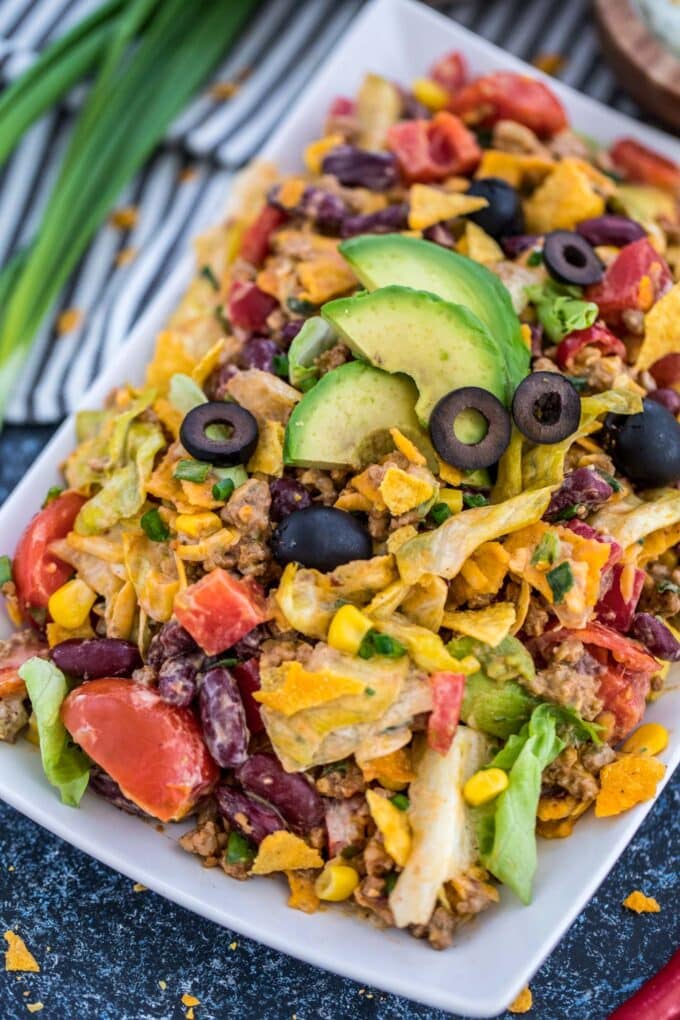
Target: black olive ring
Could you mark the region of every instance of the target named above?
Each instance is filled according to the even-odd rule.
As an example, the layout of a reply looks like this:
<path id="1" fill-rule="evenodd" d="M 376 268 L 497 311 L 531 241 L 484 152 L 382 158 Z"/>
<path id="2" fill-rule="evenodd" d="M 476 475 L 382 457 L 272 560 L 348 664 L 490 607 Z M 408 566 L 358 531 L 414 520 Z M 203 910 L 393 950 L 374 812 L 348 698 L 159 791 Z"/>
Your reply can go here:
<path id="1" fill-rule="evenodd" d="M 451 391 L 439 400 L 432 412 L 429 424 L 431 439 L 436 451 L 445 462 L 461 470 L 474 470 L 489 467 L 498 461 L 509 444 L 511 433 L 510 417 L 502 403 L 490 392 L 478 387 L 468 386 Z M 475 410 L 487 421 L 487 433 L 479 442 L 472 444 L 464 443 L 456 437 L 454 427 L 457 417 L 465 410 Z"/>
<path id="2" fill-rule="evenodd" d="M 515 392 L 512 404 L 512 413 L 516 426 L 525 437 L 536 444 L 553 444 L 561 441 L 576 431 L 580 423 L 581 406 L 579 394 L 571 382 L 559 373 L 541 371 L 530 374 L 522 381 Z"/>
<path id="3" fill-rule="evenodd" d="M 246 462 L 255 451 L 259 436 L 259 431 L 256 419 L 250 412 L 236 403 L 217 401 L 213 401 L 199 405 L 187 413 L 180 427 L 180 441 L 189 454 L 197 460 L 211 463 L 218 466 L 232 466 Z M 214 439 L 207 435 L 206 430 L 211 426 L 223 426 L 232 430 L 228 438 Z"/>
<path id="4" fill-rule="evenodd" d="M 584 237 L 574 231 L 556 230 L 547 234 L 544 241 L 543 254 L 544 265 L 554 279 L 562 283 L 584 286 L 598 283 L 603 277 L 603 265 L 592 247 Z"/>

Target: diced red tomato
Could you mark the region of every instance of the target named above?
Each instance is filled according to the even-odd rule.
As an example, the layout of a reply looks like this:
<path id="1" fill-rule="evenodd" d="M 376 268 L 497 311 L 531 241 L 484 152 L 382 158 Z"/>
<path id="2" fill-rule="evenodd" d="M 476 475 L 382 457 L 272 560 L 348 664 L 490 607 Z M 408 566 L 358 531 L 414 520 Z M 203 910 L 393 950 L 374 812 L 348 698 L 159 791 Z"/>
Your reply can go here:
<path id="1" fill-rule="evenodd" d="M 441 58 L 432 65 L 428 76 L 436 82 L 452 96 L 458 92 L 465 84 L 468 78 L 468 65 L 465 57 L 460 51 L 452 51 Z"/>
<path id="2" fill-rule="evenodd" d="M 627 179 L 640 183 L 673 190 L 680 189 L 680 166 L 676 163 L 635 140 L 627 137 L 616 142 L 609 152 L 615 165 Z"/>
<path id="3" fill-rule="evenodd" d="M 599 322 L 588 328 L 574 331 L 569 334 L 557 345 L 556 360 L 561 369 L 568 370 L 577 354 L 585 347 L 596 347 L 604 355 L 617 355 L 625 360 L 627 352 L 624 344 L 607 327 Z"/>
<path id="4" fill-rule="evenodd" d="M 258 584 L 251 579 L 237 579 L 221 568 L 217 568 L 179 593 L 175 598 L 174 609 L 177 619 L 202 649 L 209 655 L 221 653 L 232 646 L 268 617 L 264 596 Z"/>
<path id="5" fill-rule="evenodd" d="M 240 252 L 241 257 L 255 266 L 260 266 L 269 252 L 271 235 L 286 219 L 286 214 L 272 205 L 265 205 L 254 221 L 245 231 L 242 238 Z"/>
<path id="6" fill-rule="evenodd" d="M 73 491 L 65 491 L 34 516 L 22 534 L 13 559 L 13 574 L 20 606 L 25 619 L 33 625 L 34 621 L 30 609 L 46 609 L 50 596 L 69 579 L 73 571 L 72 567 L 57 559 L 49 550 L 50 544 L 57 539 L 64 538 L 72 529 L 77 514 L 86 501 L 84 497 Z"/>
<path id="7" fill-rule="evenodd" d="M 253 694 L 260 689 L 259 659 L 253 658 L 234 667 L 232 673 L 237 682 L 246 716 L 248 728 L 253 735 L 263 731 L 265 727 L 261 717 L 259 704 L 253 699 Z"/>
<path id="8" fill-rule="evenodd" d="M 630 628 L 635 610 L 639 600 L 646 575 L 643 570 L 634 568 L 633 578 L 630 584 L 630 590 L 624 594 L 621 584 L 624 571 L 628 572 L 630 567 L 618 563 L 612 569 L 607 590 L 601 597 L 595 608 L 595 612 L 599 621 L 622 633 L 626 633 Z"/>
<path id="9" fill-rule="evenodd" d="M 617 740 L 622 739 L 638 725 L 644 716 L 646 700 L 649 694 L 651 674 L 635 672 L 617 664 L 611 664 L 600 674 L 598 694 L 603 703 L 604 709 L 614 715 L 616 722 L 612 737 Z"/>
<path id="10" fill-rule="evenodd" d="M 451 175 L 471 173 L 481 159 L 481 150 L 474 136 L 459 118 L 446 111 L 441 111 L 430 120 L 417 120 L 403 121 L 393 125 L 388 131 L 387 144 L 397 157 L 403 177 L 410 183 L 439 181 Z"/>
<path id="11" fill-rule="evenodd" d="M 208 752 L 194 714 L 188 708 L 179 708 L 164 701 L 155 690 L 125 679 L 103 678 L 82 684 L 68 695 L 62 706 L 62 720 L 74 741 L 120 785 L 123 794 L 145 811 L 164 822 L 181 819 L 219 781 L 220 771 Z"/>
<path id="12" fill-rule="evenodd" d="M 449 751 L 458 725 L 465 684 L 465 675 L 444 671 L 431 674 L 429 680 L 432 693 L 433 707 L 428 720 L 427 741 L 429 747 L 443 755 Z"/>
<path id="13" fill-rule="evenodd" d="M 627 668 L 635 671 L 653 673 L 659 669 L 658 661 L 638 643 L 601 623 L 593 622 L 578 630 L 571 630 L 561 629 L 557 631 L 546 632 L 545 636 L 551 635 L 552 639 L 560 641 L 569 636 L 580 641 L 585 645 L 590 645 L 610 651 L 616 661 Z"/>
<path id="14" fill-rule="evenodd" d="M 234 325 L 253 332 L 265 329 L 267 317 L 279 305 L 275 298 L 263 291 L 251 282 L 240 280 L 234 280 L 231 286 L 228 305 L 228 314 L 230 322 Z"/>
<path id="15" fill-rule="evenodd" d="M 669 290 L 673 282 L 671 271 L 662 256 L 657 252 L 646 238 L 641 238 L 622 248 L 615 260 L 608 267 L 602 280 L 586 289 L 586 300 L 597 303 L 601 315 L 610 326 L 620 324 L 623 311 L 630 309 L 648 311 L 655 301 Z"/>
<path id="16" fill-rule="evenodd" d="M 499 71 L 478 78 L 460 90 L 452 99 L 451 110 L 461 116 L 466 123 L 479 127 L 490 127 L 500 120 L 508 119 L 521 123 L 540 136 L 550 136 L 568 126 L 568 120 L 561 102 L 544 83 L 536 79 L 513 72 Z"/>
<path id="17" fill-rule="evenodd" d="M 29 659 L 36 656 L 45 657 L 48 651 L 48 645 L 40 639 L 38 635 L 26 630 L 13 635 L 7 640 L 0 643 L 0 698 L 6 697 L 17 694 L 24 694 L 26 690 L 24 682 L 18 674 L 18 669 Z"/>
<path id="18" fill-rule="evenodd" d="M 350 98 L 342 96 L 337 96 L 331 103 L 328 112 L 328 117 L 337 117 L 352 116 L 356 110 L 356 103 Z"/>
<path id="19" fill-rule="evenodd" d="M 661 358 L 650 367 L 650 373 L 659 387 L 664 387 L 673 388 L 680 384 L 680 353 L 671 353 Z"/>

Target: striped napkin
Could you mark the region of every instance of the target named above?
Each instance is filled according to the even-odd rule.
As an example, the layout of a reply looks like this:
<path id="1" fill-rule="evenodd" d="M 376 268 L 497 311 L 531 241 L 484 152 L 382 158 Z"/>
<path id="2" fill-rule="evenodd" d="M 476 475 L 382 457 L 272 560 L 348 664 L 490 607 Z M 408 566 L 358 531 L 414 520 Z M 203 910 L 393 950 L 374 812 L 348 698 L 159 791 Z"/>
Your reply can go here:
<path id="1" fill-rule="evenodd" d="M 363 0 L 265 0 L 207 90 L 174 122 L 163 145 L 124 193 L 110 222 L 101 229 L 66 287 L 52 320 L 43 326 L 8 409 L 7 420 L 13 423 L 55 423 L 71 410 L 85 389 L 131 329 L 152 294 L 191 239 L 217 215 L 230 179 L 257 151 L 361 7 Z M 636 106 L 621 92 L 599 54 L 589 0 L 466 0 L 456 3 L 439 3 L 435 6 L 468 27 L 527 61 L 562 55 L 555 63 L 560 79 L 626 113 L 637 115 Z M 63 106 L 35 125 L 0 174 L 0 263 L 33 233 L 67 138 L 67 127 L 80 98 L 76 91 Z M 96 7 L 100 0 L 4 0 L 0 5 L 0 81 L 10 81 L 28 66 L 42 47 Z"/>

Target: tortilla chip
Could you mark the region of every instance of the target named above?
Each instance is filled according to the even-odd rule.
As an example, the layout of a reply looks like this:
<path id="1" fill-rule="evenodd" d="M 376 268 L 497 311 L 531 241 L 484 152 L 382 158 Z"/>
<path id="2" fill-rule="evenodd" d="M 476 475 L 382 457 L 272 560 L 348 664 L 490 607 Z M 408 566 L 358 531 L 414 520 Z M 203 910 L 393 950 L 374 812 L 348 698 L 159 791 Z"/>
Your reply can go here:
<path id="1" fill-rule="evenodd" d="M 509 635 L 516 621 L 516 612 L 514 606 L 507 602 L 499 602 L 479 610 L 475 610 L 444 613 L 443 624 L 448 628 L 462 634 L 483 642 L 494 648 Z"/>
<path id="2" fill-rule="evenodd" d="M 40 973 L 40 966 L 26 946 L 24 941 L 21 937 L 11 930 L 4 931 L 4 938 L 8 945 L 5 955 L 5 971 L 33 972 Z"/>
<path id="3" fill-rule="evenodd" d="M 315 882 L 313 876 L 298 871 L 287 870 L 286 874 L 290 889 L 290 896 L 287 903 L 289 907 L 310 914 L 315 912 L 319 909 L 320 901 L 315 891 Z"/>
<path id="4" fill-rule="evenodd" d="M 259 472 L 279 479 L 283 473 L 283 453 L 284 427 L 281 423 L 267 419 L 261 424 L 258 442 L 255 452 L 247 464 L 247 470 L 249 474 Z"/>
<path id="5" fill-rule="evenodd" d="M 290 871 L 309 868 L 323 868 L 323 861 L 317 850 L 312 848 L 300 838 L 289 832 L 281 830 L 265 837 L 260 846 L 251 870 L 251 874 L 262 875 L 284 871 Z"/>
<path id="6" fill-rule="evenodd" d="M 164 330 L 158 336 L 154 356 L 147 367 L 146 378 L 148 384 L 155 387 L 159 393 L 163 393 L 167 390 L 171 377 L 177 373 L 191 374 L 194 363 L 183 342 L 181 333 L 173 330 Z"/>
<path id="7" fill-rule="evenodd" d="M 254 692 L 253 697 L 260 703 L 279 712 L 287 717 L 306 709 L 313 708 L 335 700 L 346 695 L 358 695 L 364 690 L 365 684 L 356 678 L 328 674 L 324 672 L 309 672 L 297 661 L 285 662 L 281 668 L 283 675 L 283 684 L 276 690 Z"/>
<path id="8" fill-rule="evenodd" d="M 519 187 L 528 174 L 545 176 L 555 168 L 555 162 L 544 157 L 513 153 L 492 149 L 486 149 L 483 153 L 481 162 L 476 174 L 477 178 L 488 177 L 498 177 L 508 182 L 514 187 Z"/>
<path id="9" fill-rule="evenodd" d="M 639 890 L 635 890 L 629 894 L 622 904 L 625 907 L 637 913 L 645 913 L 649 912 L 654 913 L 660 912 L 660 906 L 658 902 L 655 898 L 647 896 Z"/>
<path id="10" fill-rule="evenodd" d="M 680 283 L 676 283 L 672 288 L 655 303 L 645 317 L 645 330 L 644 337 L 634 369 L 639 372 L 647 369 L 665 355 L 680 352 Z"/>
<path id="11" fill-rule="evenodd" d="M 479 226 L 472 221 L 468 221 L 465 228 L 465 232 L 457 246 L 458 250 L 469 258 L 484 265 L 491 265 L 504 259 L 503 251 L 496 241 Z"/>
<path id="12" fill-rule="evenodd" d="M 481 197 L 453 192 L 445 192 L 437 188 L 423 184 L 413 184 L 409 192 L 409 212 L 408 219 L 409 227 L 414 230 L 423 230 L 438 223 L 445 221 L 480 210 L 488 206 L 488 201 Z"/>
<path id="13" fill-rule="evenodd" d="M 393 516 L 400 516 L 428 501 L 432 496 L 434 491 L 432 486 L 427 480 L 408 473 L 400 468 L 391 466 L 387 470 L 382 481 L 379 486 L 379 491 L 387 507 Z"/>
<path id="14" fill-rule="evenodd" d="M 571 158 L 565 158 L 559 162 L 533 194 L 524 204 L 527 232 L 541 234 L 558 229 L 572 229 L 581 220 L 602 215 L 605 208 L 605 200 L 595 189 L 589 175 L 584 169 L 581 161 Z"/>
<path id="15" fill-rule="evenodd" d="M 531 1010 L 533 1003 L 532 993 L 528 985 L 519 994 L 513 1002 L 508 1008 L 508 1011 L 515 1014 L 522 1014 L 527 1013 Z"/>
<path id="16" fill-rule="evenodd" d="M 399 429 L 395 427 L 389 430 L 396 448 L 400 452 L 413 464 L 423 466 L 427 463 L 425 457 L 414 443 L 403 434 Z"/>
<path id="17" fill-rule="evenodd" d="M 654 797 L 658 783 L 665 774 L 666 766 L 654 758 L 634 755 L 627 755 L 605 766 L 600 773 L 601 788 L 595 803 L 595 817 L 607 817 L 616 815 Z"/>
<path id="18" fill-rule="evenodd" d="M 444 613 L 444 609 L 448 594 L 448 587 L 445 581 L 435 575 L 424 575 L 417 584 L 413 587 L 401 604 L 402 611 L 406 617 L 414 623 L 437 633 L 441 629 Z"/>
<path id="19" fill-rule="evenodd" d="M 388 754 L 361 762 L 360 766 L 366 783 L 376 780 L 385 788 L 396 791 L 404 790 L 415 777 L 415 773 L 412 768 L 411 755 L 409 748 L 402 747 Z"/>
<path id="20" fill-rule="evenodd" d="M 412 838 L 410 826 L 407 813 L 394 805 L 390 799 L 384 797 L 375 790 L 369 789 L 366 793 L 366 798 L 372 818 L 381 834 L 386 851 L 400 867 L 404 867 L 410 855 Z"/>

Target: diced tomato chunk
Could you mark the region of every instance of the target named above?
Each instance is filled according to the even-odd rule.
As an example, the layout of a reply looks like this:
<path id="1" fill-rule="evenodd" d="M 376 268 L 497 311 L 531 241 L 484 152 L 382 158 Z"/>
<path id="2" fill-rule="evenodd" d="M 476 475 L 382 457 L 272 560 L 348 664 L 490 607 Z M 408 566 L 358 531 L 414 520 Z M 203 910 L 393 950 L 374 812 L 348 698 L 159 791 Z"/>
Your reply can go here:
<path id="1" fill-rule="evenodd" d="M 248 727 L 252 735 L 263 731 L 265 727 L 261 717 L 259 704 L 253 699 L 253 694 L 260 689 L 259 659 L 253 658 L 232 668 L 232 673 L 238 685 L 246 717 Z"/>
<path id="2" fill-rule="evenodd" d="M 600 322 L 588 328 L 574 331 L 566 336 L 557 346 L 556 357 L 557 364 L 564 370 L 568 370 L 578 353 L 585 347 L 596 347 L 604 355 L 617 355 L 625 360 L 627 352 L 624 343 Z"/>
<path id="3" fill-rule="evenodd" d="M 257 626 L 268 618 L 264 596 L 259 586 L 251 579 L 237 579 L 221 568 L 217 568 L 179 593 L 175 598 L 174 609 L 177 619 L 201 648 L 209 655 L 221 653 L 232 646 Z"/>
<path id="4" fill-rule="evenodd" d="M 433 707 L 428 720 L 427 741 L 429 747 L 443 755 L 449 751 L 458 725 L 465 684 L 465 675 L 443 671 L 430 674 L 429 681 L 432 693 Z"/>
<path id="5" fill-rule="evenodd" d="M 451 110 L 461 116 L 466 123 L 479 127 L 490 127 L 500 120 L 508 119 L 523 124 L 540 136 L 550 136 L 568 126 L 567 116 L 559 99 L 542 81 L 513 72 L 499 71 L 478 78 L 458 92 L 451 101 Z"/>
<path id="6" fill-rule="evenodd" d="M 680 382 L 680 353 L 671 353 L 657 360 L 650 368 L 650 373 L 659 387 L 676 387 Z"/>
<path id="7" fill-rule="evenodd" d="M 624 138 L 616 142 L 609 151 L 615 165 L 627 179 L 644 184 L 675 190 L 680 189 L 680 166 L 672 160 L 663 156 L 634 139 Z"/>
<path id="8" fill-rule="evenodd" d="M 475 137 L 465 126 L 459 118 L 446 111 L 441 111 L 430 120 L 419 120 L 403 121 L 393 125 L 388 131 L 387 144 L 396 156 L 403 176 L 409 183 L 438 181 L 452 175 L 470 173 L 475 169 L 481 157 L 481 151 Z"/>
<path id="9" fill-rule="evenodd" d="M 269 252 L 271 235 L 286 219 L 286 213 L 271 205 L 265 205 L 254 221 L 244 232 L 241 242 L 240 253 L 241 257 L 255 266 L 260 266 Z"/>
<path id="10" fill-rule="evenodd" d="M 266 321 L 271 312 L 279 305 L 275 298 L 261 290 L 255 283 L 241 280 L 234 280 L 230 289 L 228 308 L 228 315 L 232 324 L 252 332 L 263 330 L 266 326 Z"/>
<path id="11" fill-rule="evenodd" d="M 616 664 L 612 664 L 606 668 L 599 678 L 599 688 L 598 693 L 605 710 L 613 714 L 616 721 L 612 737 L 617 740 L 622 739 L 636 727 L 644 716 L 646 700 L 650 690 L 651 673 L 639 673 Z"/>
<path id="12" fill-rule="evenodd" d="M 74 569 L 57 558 L 48 550 L 53 541 L 63 538 L 72 530 L 74 522 L 86 499 L 75 491 L 65 491 L 34 516 L 22 534 L 13 559 L 13 576 L 22 613 L 28 622 L 34 623 L 30 609 L 46 609 L 51 595 L 68 580 Z"/>
<path id="13" fill-rule="evenodd" d="M 124 795 L 145 811 L 164 822 L 181 819 L 219 781 L 220 771 L 208 752 L 195 717 L 191 710 L 166 703 L 155 690 L 125 679 L 103 678 L 82 684 L 68 695 L 62 706 L 62 719 L 73 740 L 118 783 Z"/>
<path id="14" fill-rule="evenodd" d="M 48 650 L 48 645 L 35 633 L 29 630 L 24 630 L 13 635 L 5 641 L 0 641 L 0 698 L 7 697 L 18 694 L 25 694 L 26 689 L 25 684 L 19 675 L 18 670 L 27 660 L 33 657 L 46 657 Z"/>
<path id="15" fill-rule="evenodd" d="M 631 568 L 627 565 L 618 563 L 613 567 L 609 581 L 609 586 L 598 602 L 595 609 L 598 620 L 622 633 L 626 633 L 630 628 L 635 610 L 639 601 L 646 574 L 643 570 L 633 568 L 632 580 L 628 580 L 627 575 Z M 626 582 L 624 586 L 627 590 L 622 589 L 622 579 Z"/>
<path id="16" fill-rule="evenodd" d="M 432 65 L 428 76 L 436 82 L 452 96 L 458 92 L 466 83 L 468 76 L 468 67 L 466 57 L 459 51 L 452 51 L 441 58 Z"/>
<path id="17" fill-rule="evenodd" d="M 343 96 L 338 96 L 332 101 L 328 111 L 328 117 L 337 117 L 352 116 L 356 111 L 356 103 L 350 98 Z"/>
<path id="18" fill-rule="evenodd" d="M 623 312 L 630 309 L 646 312 L 672 286 L 673 278 L 667 263 L 646 238 L 641 238 L 622 248 L 615 260 L 608 267 L 602 280 L 586 289 L 586 300 L 597 303 L 601 315 L 609 325 L 621 324 Z"/>

